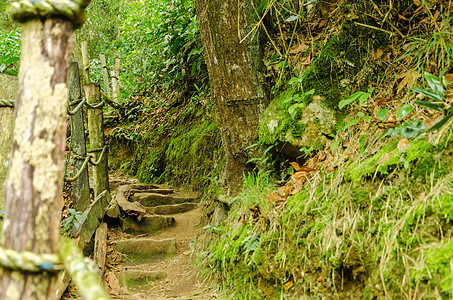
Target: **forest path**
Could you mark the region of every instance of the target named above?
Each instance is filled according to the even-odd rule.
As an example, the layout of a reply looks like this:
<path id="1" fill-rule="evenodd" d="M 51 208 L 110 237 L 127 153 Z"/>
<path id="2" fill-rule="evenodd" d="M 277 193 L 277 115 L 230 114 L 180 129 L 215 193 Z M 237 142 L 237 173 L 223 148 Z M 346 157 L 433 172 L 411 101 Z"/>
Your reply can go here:
<path id="1" fill-rule="evenodd" d="M 197 232 L 196 228 L 202 215 L 202 209 L 197 202 L 198 196 L 191 193 L 186 193 L 167 188 L 162 185 L 155 185 L 137 184 L 121 181 L 117 182 L 112 181 L 112 198 L 117 201 L 122 208 L 117 218 L 106 217 L 108 225 L 108 235 L 105 277 L 105 286 L 114 299 L 195 299 L 214 299 L 215 295 L 199 281 L 198 271 L 195 266 L 194 242 Z"/>

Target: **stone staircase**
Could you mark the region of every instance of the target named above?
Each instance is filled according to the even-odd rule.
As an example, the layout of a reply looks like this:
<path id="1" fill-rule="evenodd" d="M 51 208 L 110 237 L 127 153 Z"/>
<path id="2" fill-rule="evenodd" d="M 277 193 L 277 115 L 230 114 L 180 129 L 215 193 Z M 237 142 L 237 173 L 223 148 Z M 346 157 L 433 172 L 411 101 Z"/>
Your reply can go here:
<path id="1" fill-rule="evenodd" d="M 193 248 L 190 244 L 194 241 L 196 225 L 200 222 L 201 210 L 197 202 L 198 195 L 191 193 L 184 193 L 158 185 L 136 184 L 123 184 L 114 189 L 114 205 L 107 211 L 106 218 L 109 224 L 114 224 L 118 226 L 109 225 L 106 283 L 106 287 L 115 299 L 213 299 L 211 295 L 200 285 L 194 263 Z"/>

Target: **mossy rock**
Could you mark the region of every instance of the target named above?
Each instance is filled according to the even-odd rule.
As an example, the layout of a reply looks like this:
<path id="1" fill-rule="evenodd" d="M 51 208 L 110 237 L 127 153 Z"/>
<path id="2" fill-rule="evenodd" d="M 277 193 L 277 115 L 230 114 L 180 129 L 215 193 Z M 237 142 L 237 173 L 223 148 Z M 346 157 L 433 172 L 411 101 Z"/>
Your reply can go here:
<path id="1" fill-rule="evenodd" d="M 303 102 L 290 105 L 284 105 L 288 98 L 292 97 L 295 93 L 294 89 L 289 89 L 281 94 L 273 100 L 265 111 L 260 122 L 259 132 L 260 142 L 268 145 L 277 144 L 280 151 L 286 156 L 294 160 L 305 154 L 299 149 L 306 148 L 304 149 L 316 150 L 325 146 L 326 139 L 323 133 L 330 132 L 335 122 L 335 117 L 333 112 L 327 108 L 318 100 L 312 102 L 308 104 Z M 291 106 L 293 110 L 291 116 L 290 112 Z"/>

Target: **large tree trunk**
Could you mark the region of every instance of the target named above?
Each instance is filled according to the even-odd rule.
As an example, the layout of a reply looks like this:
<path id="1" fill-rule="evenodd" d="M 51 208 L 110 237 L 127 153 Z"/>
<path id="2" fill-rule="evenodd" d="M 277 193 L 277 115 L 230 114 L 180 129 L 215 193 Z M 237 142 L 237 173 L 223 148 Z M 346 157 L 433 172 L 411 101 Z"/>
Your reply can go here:
<path id="1" fill-rule="evenodd" d="M 251 167 L 246 164 L 247 160 L 254 156 L 254 153 L 245 150 L 246 147 L 256 142 L 258 138 L 258 128 L 260 116 L 269 103 L 268 93 L 263 84 L 263 78 L 260 72 L 263 66 L 260 44 L 260 31 L 255 31 L 246 38 L 255 23 L 253 16 L 254 10 L 250 0 L 196 0 L 196 6 L 205 56 L 207 63 L 211 87 L 215 103 L 217 121 L 221 129 L 222 142 L 226 153 L 226 161 L 225 172 L 229 193 L 234 195 L 240 190 L 243 174 L 249 172 Z M 257 8 L 260 1 L 251 0 L 257 2 Z"/>
<path id="2" fill-rule="evenodd" d="M 38 20 L 29 21 L 23 24 L 21 64 L 19 74 L 19 89 L 15 112 L 16 113 L 12 154 L 6 188 L 6 199 L 2 241 L 4 247 L 18 251 L 31 251 L 37 253 L 56 253 L 58 244 L 60 216 L 62 205 L 62 186 L 64 154 L 65 149 L 68 88 L 67 87 L 70 52 L 70 37 L 73 30 L 71 22 L 57 19 Z M 48 273 L 23 273 L 0 268 L 0 299 L 51 299 L 55 277 Z"/>

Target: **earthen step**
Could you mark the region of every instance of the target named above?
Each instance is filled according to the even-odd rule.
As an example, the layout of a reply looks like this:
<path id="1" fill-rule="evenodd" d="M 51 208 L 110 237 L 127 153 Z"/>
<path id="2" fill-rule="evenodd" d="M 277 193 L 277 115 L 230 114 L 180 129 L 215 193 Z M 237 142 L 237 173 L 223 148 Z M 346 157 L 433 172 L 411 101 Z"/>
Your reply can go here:
<path id="1" fill-rule="evenodd" d="M 180 204 L 166 205 L 151 207 L 146 207 L 147 213 L 152 213 L 160 215 L 170 215 L 174 214 L 183 213 L 191 210 L 196 208 L 199 205 L 195 203 L 182 203 Z"/>
<path id="2" fill-rule="evenodd" d="M 145 286 L 151 282 L 164 279 L 166 277 L 166 273 L 162 272 L 151 271 L 139 270 L 123 270 L 125 271 L 116 272 L 115 274 L 118 280 L 121 284 L 130 286 L 135 287 Z"/>
<path id="3" fill-rule="evenodd" d="M 114 247 L 115 251 L 116 251 L 122 255 L 123 262 L 127 265 L 137 265 L 151 262 L 157 259 L 167 257 L 167 255 L 173 255 L 177 253 L 176 243 L 174 239 L 166 239 L 158 240 L 147 238 L 143 238 L 141 239 L 129 239 L 117 241 Z"/>
<path id="4" fill-rule="evenodd" d="M 121 225 L 122 231 L 131 234 L 135 235 L 140 234 L 148 234 L 156 232 L 174 225 L 175 223 L 175 219 L 169 216 L 151 215 L 146 215 L 139 221 L 134 217 L 127 217 L 123 219 Z"/>
<path id="5" fill-rule="evenodd" d="M 129 202 L 138 202 L 144 206 L 151 207 L 155 206 L 168 205 L 184 203 L 188 202 L 192 202 L 199 198 L 193 194 L 193 196 L 189 195 L 188 196 L 179 194 L 170 195 L 166 195 L 155 193 L 136 193 L 130 198 Z"/>

